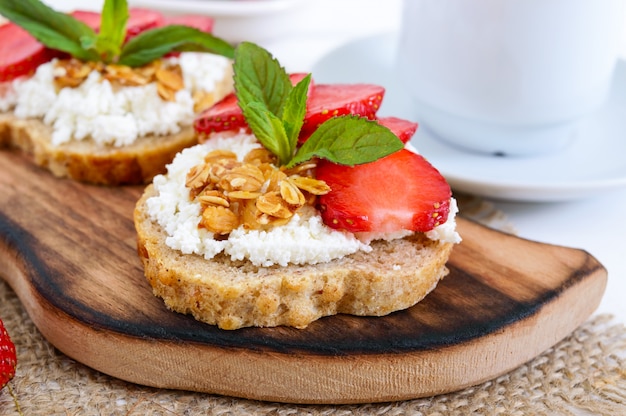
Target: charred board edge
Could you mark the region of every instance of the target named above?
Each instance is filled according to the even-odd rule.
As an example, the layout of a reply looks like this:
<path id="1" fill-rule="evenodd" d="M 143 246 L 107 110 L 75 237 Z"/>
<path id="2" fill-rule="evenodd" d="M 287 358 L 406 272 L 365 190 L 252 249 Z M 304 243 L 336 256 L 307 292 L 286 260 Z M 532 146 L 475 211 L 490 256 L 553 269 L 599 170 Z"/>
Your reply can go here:
<path id="1" fill-rule="evenodd" d="M 92 326 L 61 311 L 37 295 L 18 292 L 18 296 L 34 296 L 33 301 L 25 303 L 29 314 L 46 339 L 71 358 L 108 375 L 133 383 L 159 388 L 187 390 L 266 401 L 307 404 L 339 404 L 381 402 L 412 399 L 446 393 L 481 383 L 510 371 L 551 347 L 571 333 L 596 309 L 606 286 L 606 273 L 600 268 L 540 307 L 536 313 L 511 323 L 490 334 L 448 346 L 396 354 L 317 355 L 299 352 L 280 353 L 254 348 L 229 348 L 179 340 L 160 340 L 140 338 Z M 582 293 L 589 301 L 581 308 L 579 300 Z M 558 311 L 573 311 L 564 321 Z"/>

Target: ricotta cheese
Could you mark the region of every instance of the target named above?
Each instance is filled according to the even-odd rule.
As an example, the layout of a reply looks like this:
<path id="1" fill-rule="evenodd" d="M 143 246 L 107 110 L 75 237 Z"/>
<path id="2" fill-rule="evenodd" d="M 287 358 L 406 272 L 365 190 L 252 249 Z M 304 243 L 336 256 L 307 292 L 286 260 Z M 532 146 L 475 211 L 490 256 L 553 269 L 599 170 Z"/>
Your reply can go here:
<path id="1" fill-rule="evenodd" d="M 189 199 L 189 190 L 185 185 L 187 173 L 192 166 L 202 163 L 205 155 L 212 150 L 225 149 L 233 151 L 240 160 L 252 149 L 262 147 L 253 135 L 242 132 L 236 135 L 229 133 L 215 134 L 208 142 L 182 150 L 167 168 L 167 174 L 155 176 L 153 183 L 158 195 L 147 199 L 148 215 L 159 224 L 167 234 L 166 241 L 167 246 L 184 254 L 198 254 L 209 260 L 219 253 L 224 253 L 234 260 L 246 259 L 258 266 L 264 266 L 296 264 L 313 264 L 331 261 L 362 250 L 368 252 L 372 250 L 369 243 L 375 239 L 391 240 L 409 235 L 410 231 L 387 234 L 361 233 L 360 235 L 332 229 L 324 225 L 321 217 L 314 207 L 304 206 L 286 225 L 275 227 L 268 231 L 246 230 L 242 226 L 230 233 L 228 239 L 215 239 L 211 232 L 199 227 L 201 207 L 199 203 Z M 448 221 L 426 234 L 430 239 L 457 242 L 461 239 L 455 230 L 456 201 L 452 200 Z"/>
<path id="2" fill-rule="evenodd" d="M 195 115 L 193 109 L 193 93 L 198 90 L 213 91 L 217 82 L 223 78 L 231 62 L 227 58 L 206 53 L 194 53 L 188 52 L 167 60 L 179 64 L 182 71 L 185 88 L 177 92 L 175 102 L 165 101 L 159 98 L 155 82 L 144 86 L 115 88 L 96 71 L 91 72 L 84 83 L 75 88 L 63 88 L 57 92 L 54 86 L 54 63 L 50 62 L 39 66 L 33 77 L 27 80 L 13 83 L 14 96 L 7 94 L 0 102 L 0 110 L 7 111 L 12 107 L 16 116 L 22 118 L 37 117 L 53 127 L 52 142 L 56 146 L 74 140 L 85 140 L 89 138 L 102 145 L 125 146 L 133 143 L 137 138 L 147 135 L 167 135 L 177 133 L 184 127 L 192 124 Z"/>
<path id="3" fill-rule="evenodd" d="M 215 239 L 213 233 L 198 227 L 201 209 L 200 204 L 189 199 L 189 189 L 184 185 L 189 168 L 200 163 L 208 152 L 217 149 L 228 149 L 236 153 L 240 161 L 251 150 L 261 146 L 253 135 L 241 133 L 233 137 L 229 134 L 216 135 L 205 143 L 188 148 L 179 153 L 168 167 L 168 174 L 155 177 L 153 183 L 159 195 L 147 199 L 148 212 L 152 220 L 156 221 L 167 234 L 166 245 L 185 254 L 198 254 L 210 259 L 219 253 L 225 253 L 235 260 L 247 259 L 256 265 L 265 267 L 277 264 L 283 266 L 290 264 L 313 264 L 330 261 L 353 253 L 359 250 L 371 251 L 371 247 L 358 240 L 353 234 L 332 229 L 324 225 L 320 215 L 313 207 L 303 208 L 286 225 L 275 227 L 268 231 L 248 230 L 240 227 L 229 234 L 228 240 Z"/>

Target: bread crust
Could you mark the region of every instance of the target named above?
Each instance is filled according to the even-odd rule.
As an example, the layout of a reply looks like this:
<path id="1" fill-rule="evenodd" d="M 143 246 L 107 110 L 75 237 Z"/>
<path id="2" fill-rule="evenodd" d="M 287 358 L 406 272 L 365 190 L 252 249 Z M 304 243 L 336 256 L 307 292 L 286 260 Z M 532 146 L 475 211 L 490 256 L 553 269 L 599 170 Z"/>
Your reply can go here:
<path id="1" fill-rule="evenodd" d="M 93 140 L 73 141 L 59 145 L 51 144 L 52 127 L 45 124 L 40 120 L 32 118 L 26 119 L 17 118 L 13 113 L 2 113 L 0 117 L 0 144 L 20 149 L 30 156 L 34 163 L 48 170 L 58 177 L 65 177 L 79 181 L 102 185 L 120 185 L 148 183 L 156 175 L 164 172 L 166 164 L 170 163 L 176 153 L 185 148 L 198 143 L 192 126 L 185 127 L 178 133 L 165 136 L 147 136 L 138 138 L 133 144 L 119 147 L 97 145 Z"/>
<path id="2" fill-rule="evenodd" d="M 249 326 L 270 327 L 283 325 L 301 328 L 322 317 L 341 313 L 368 316 L 381 316 L 410 307 L 424 298 L 448 272 L 445 265 L 454 244 L 431 240 L 421 234 L 389 242 L 377 241 L 372 243 L 373 252 L 368 253 L 360 252 L 322 264 L 258 267 L 247 261 L 232 261 L 228 256 L 221 254 L 209 261 L 196 254 L 185 255 L 165 245 L 166 235 L 159 225 L 150 219 L 147 211 L 146 200 L 157 193 L 153 185 L 149 185 L 136 205 L 134 213 L 138 253 L 144 267 L 145 276 L 151 285 L 155 296 L 162 298 L 169 310 L 192 315 L 195 319 L 226 329 L 236 329 Z"/>

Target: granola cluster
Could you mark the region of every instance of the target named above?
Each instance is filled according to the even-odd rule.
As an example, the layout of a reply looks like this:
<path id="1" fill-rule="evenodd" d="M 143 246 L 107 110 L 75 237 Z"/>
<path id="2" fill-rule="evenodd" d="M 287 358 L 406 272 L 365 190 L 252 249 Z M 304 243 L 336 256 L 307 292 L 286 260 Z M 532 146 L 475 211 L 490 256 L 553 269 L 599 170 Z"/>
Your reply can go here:
<path id="1" fill-rule="evenodd" d="M 184 88 L 182 70 L 179 65 L 167 63 L 161 60 L 154 61 L 142 67 L 134 68 L 125 65 L 107 64 L 100 62 L 86 62 L 72 58 L 55 61 L 54 82 L 57 89 L 68 87 L 72 88 L 80 86 L 92 71 L 97 71 L 115 87 L 134 86 L 144 86 L 151 83 L 156 83 L 159 96 L 165 101 L 175 101 L 175 94 Z M 214 101 L 213 94 L 205 91 L 195 91 L 193 95 L 194 105 L 194 111 L 199 112 L 209 107 Z"/>
<path id="2" fill-rule="evenodd" d="M 186 185 L 190 190 L 190 197 L 200 202 L 202 209 L 200 226 L 219 236 L 225 236 L 241 225 L 250 230 L 265 230 L 275 226 L 286 224 L 297 211 L 306 204 L 313 205 L 317 196 L 328 193 L 330 189 L 326 183 L 314 178 L 316 163 L 312 161 L 287 169 L 276 167 L 274 156 L 263 147 L 249 152 L 242 161 L 238 161 L 235 153 L 227 150 L 215 150 L 205 156 L 204 163 L 194 166 L 187 174 Z"/>

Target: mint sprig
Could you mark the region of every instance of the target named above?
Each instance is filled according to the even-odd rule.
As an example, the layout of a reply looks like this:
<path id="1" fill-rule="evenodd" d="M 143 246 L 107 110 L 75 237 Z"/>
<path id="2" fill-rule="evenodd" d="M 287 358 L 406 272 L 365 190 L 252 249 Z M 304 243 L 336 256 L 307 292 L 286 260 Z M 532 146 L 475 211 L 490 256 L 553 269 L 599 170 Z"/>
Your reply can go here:
<path id="1" fill-rule="evenodd" d="M 243 42 L 235 49 L 234 72 L 234 84 L 238 102 L 248 125 L 263 146 L 278 157 L 279 164 L 288 168 L 307 161 L 315 157 L 324 158 L 334 163 L 351 166 L 371 162 L 402 149 L 404 145 L 401 140 L 386 127 L 372 121 L 354 115 L 334 117 L 324 122 L 298 149 L 298 137 L 304 121 L 306 110 L 307 93 L 311 78 L 310 74 L 293 86 L 286 71 L 270 53 L 261 47 L 249 42 Z"/>
<path id="2" fill-rule="evenodd" d="M 288 75 L 277 60 L 273 58 L 269 52 L 255 44 L 248 42 L 243 42 L 237 46 L 235 53 L 234 80 L 239 103 L 261 102 L 270 112 L 280 117 L 292 84 Z"/>
<path id="3" fill-rule="evenodd" d="M 230 58 L 234 57 L 234 47 L 225 41 L 210 34 L 189 26 L 177 25 L 169 25 L 158 28 L 147 30 L 130 39 L 122 48 L 117 63 L 134 67 L 142 66 L 171 52 L 179 52 L 188 51 L 213 53 Z"/>
<path id="4" fill-rule="evenodd" d="M 179 25 L 170 25 L 144 31 L 125 43 L 126 35 L 126 27 L 129 16 L 127 0 L 104 0 L 100 28 L 98 33 L 82 22 L 70 15 L 56 11 L 38 0 L 1 0 L 0 5 L 0 14 L 27 31 L 46 47 L 68 53 L 78 59 L 85 61 L 101 61 L 105 63 L 114 63 L 136 67 L 145 65 L 171 52 L 180 51 L 192 51 L 209 52 L 233 58 L 234 54 L 233 46 L 221 39 L 195 28 Z"/>
<path id="5" fill-rule="evenodd" d="M 126 28 L 129 17 L 128 7 L 126 0 L 112 0 L 104 2 L 101 16 L 101 22 L 99 32 L 94 43 L 82 41 L 83 46 L 89 49 L 94 49 L 105 61 L 111 61 L 121 53 L 121 48 L 126 37 Z"/>
<path id="6" fill-rule="evenodd" d="M 351 166 L 372 162 L 397 151 L 404 147 L 402 141 L 386 127 L 377 122 L 353 115 L 332 118 L 321 124 L 299 149 L 288 165 L 290 167 L 307 161 L 315 157 L 323 158 L 335 163 Z"/>

